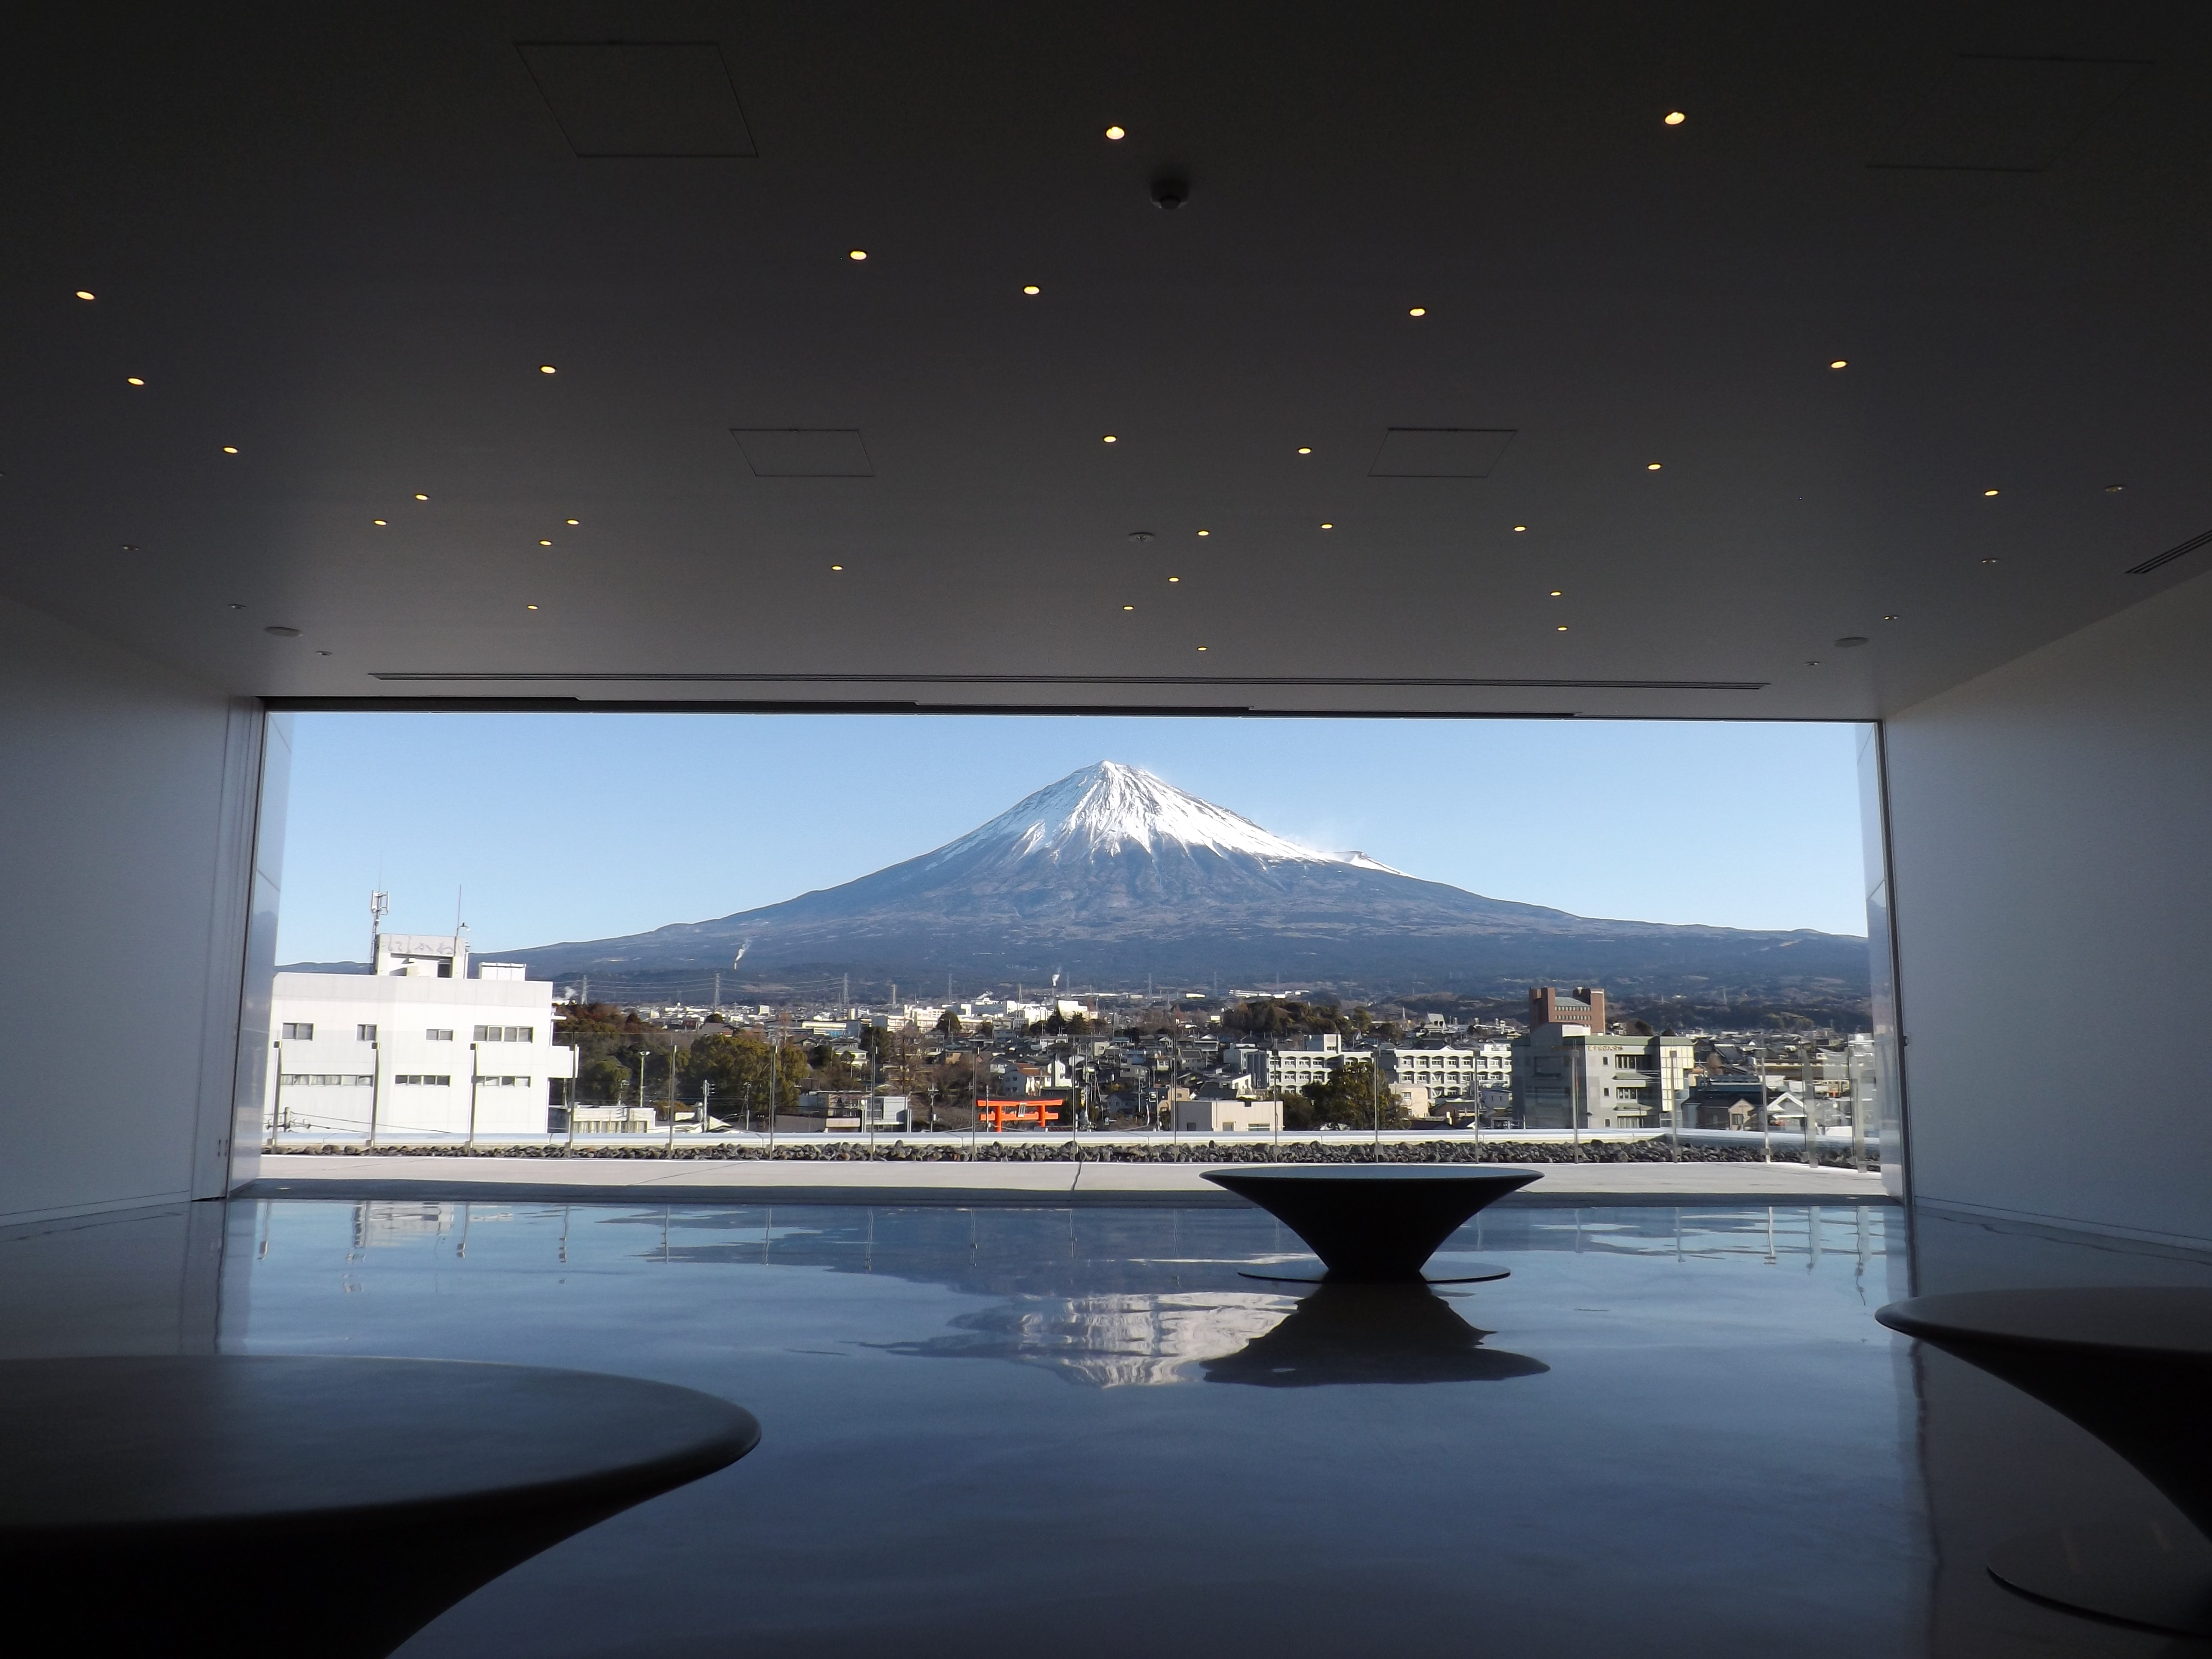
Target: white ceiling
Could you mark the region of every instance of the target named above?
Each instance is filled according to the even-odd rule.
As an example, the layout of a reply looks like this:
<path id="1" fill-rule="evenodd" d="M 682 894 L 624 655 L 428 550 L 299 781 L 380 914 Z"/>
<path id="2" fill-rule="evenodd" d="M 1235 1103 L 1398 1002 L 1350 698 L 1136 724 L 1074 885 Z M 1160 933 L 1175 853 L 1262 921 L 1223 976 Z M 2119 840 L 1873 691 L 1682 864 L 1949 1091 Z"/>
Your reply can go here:
<path id="1" fill-rule="evenodd" d="M 1983 5 L 718 5 L 53 7 L 27 23 L 7 65 L 0 234 L 0 588 L 230 689 L 279 696 L 916 701 L 936 706 L 1194 707 L 1859 718 L 1901 706 L 2201 571 L 2212 547 L 2137 577 L 2127 568 L 2210 527 L 2211 13 L 2201 6 Z M 516 43 L 613 40 L 716 42 L 757 157 L 582 160 L 571 150 Z M 1488 477 L 1370 477 L 1390 428 L 1512 429 Z M 872 477 L 757 477 L 732 428 L 857 430 Z M 1974 125 L 2051 119 L 2057 159 L 2033 173 L 1877 168 L 1921 145 L 2012 143 Z M 1958 109 L 1960 56 L 2143 62 L 2138 70 L 1997 69 L 2018 103 Z M 2077 137 L 2066 76 L 2123 88 Z M 1179 211 L 1149 199 L 1163 168 L 1189 180 Z"/>

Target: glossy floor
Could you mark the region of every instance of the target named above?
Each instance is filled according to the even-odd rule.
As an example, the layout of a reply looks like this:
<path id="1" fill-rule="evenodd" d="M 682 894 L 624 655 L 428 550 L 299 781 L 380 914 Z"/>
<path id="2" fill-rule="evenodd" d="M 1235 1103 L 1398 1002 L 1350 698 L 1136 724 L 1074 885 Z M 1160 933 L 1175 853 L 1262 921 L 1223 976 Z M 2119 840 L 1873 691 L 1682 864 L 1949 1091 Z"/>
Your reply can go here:
<path id="1" fill-rule="evenodd" d="M 722 1393 L 762 1418 L 764 1444 L 744 1463 L 562 1545 L 470 1599 L 410 1643 L 409 1655 L 965 1654 L 1466 1653 L 1899 1654 L 1919 1650 L 1931 1553 L 1916 1467 L 1911 1367 L 1871 1310 L 1903 1288 L 1889 1206 L 1687 1212 L 1660 1208 L 1492 1212 L 1448 1245 L 1510 1264 L 1510 1279 L 1449 1292 L 1284 1286 L 1238 1273 L 1298 1255 L 1297 1243 L 1257 1212 L 1188 1208 L 720 1208 L 275 1201 L 235 1211 L 220 1340 L 234 1351 L 437 1354 L 619 1370 Z"/>

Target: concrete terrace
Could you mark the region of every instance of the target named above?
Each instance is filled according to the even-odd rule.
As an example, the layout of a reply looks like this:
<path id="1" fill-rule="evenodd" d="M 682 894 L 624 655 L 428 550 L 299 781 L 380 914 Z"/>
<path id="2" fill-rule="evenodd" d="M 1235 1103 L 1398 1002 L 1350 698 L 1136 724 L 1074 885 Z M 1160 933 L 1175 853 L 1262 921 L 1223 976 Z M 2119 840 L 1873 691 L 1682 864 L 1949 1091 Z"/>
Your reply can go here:
<path id="1" fill-rule="evenodd" d="M 536 1158 L 282 1153 L 264 1155 L 260 1177 L 242 1196 L 262 1198 L 373 1197 L 680 1200 L 700 1202 L 778 1201 L 993 1203 L 1030 1201 L 1244 1203 L 1203 1179 L 1203 1171 L 1231 1164 L 976 1161 L 915 1162 L 632 1158 Z M 1543 1171 L 1536 1182 L 1504 1201 L 1516 1205 L 1888 1202 L 1880 1175 L 1791 1163 L 1688 1163 L 1528 1164 Z"/>

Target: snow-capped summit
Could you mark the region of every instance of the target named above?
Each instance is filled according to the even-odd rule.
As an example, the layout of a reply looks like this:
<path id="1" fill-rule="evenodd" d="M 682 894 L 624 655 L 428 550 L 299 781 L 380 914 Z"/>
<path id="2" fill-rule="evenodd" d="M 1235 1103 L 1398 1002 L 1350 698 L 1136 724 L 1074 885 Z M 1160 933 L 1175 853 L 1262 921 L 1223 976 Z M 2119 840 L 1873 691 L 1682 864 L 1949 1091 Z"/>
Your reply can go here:
<path id="1" fill-rule="evenodd" d="M 1041 854 L 1057 860 L 1111 857 L 1132 850 L 1153 854 L 1202 849 L 1275 861 L 1350 864 L 1370 869 L 1388 869 L 1364 854 L 1322 853 L 1301 847 L 1220 806 L 1194 797 L 1144 769 L 1103 760 L 1078 770 L 1024 799 L 1012 808 L 927 857 L 932 865 L 1000 848 L 1019 858 Z"/>

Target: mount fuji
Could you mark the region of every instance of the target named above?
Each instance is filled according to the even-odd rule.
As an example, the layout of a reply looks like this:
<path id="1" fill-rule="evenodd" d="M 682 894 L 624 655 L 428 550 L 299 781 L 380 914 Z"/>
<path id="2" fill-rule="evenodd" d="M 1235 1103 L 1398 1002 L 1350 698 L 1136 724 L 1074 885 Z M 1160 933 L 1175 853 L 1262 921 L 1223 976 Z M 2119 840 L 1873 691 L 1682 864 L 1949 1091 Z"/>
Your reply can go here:
<path id="1" fill-rule="evenodd" d="M 1404 993 L 1417 985 L 1499 995 L 1534 982 L 1597 983 L 1674 995 L 1717 984 L 1747 991 L 1819 985 L 1826 994 L 1864 997 L 1869 976 L 1865 940 L 1805 930 L 1785 933 L 1587 919 L 1552 908 L 1487 897 L 1401 872 L 1361 853 L 1308 849 L 1140 769 L 1104 760 L 1061 778 L 969 833 L 933 851 L 836 886 L 715 920 L 673 925 L 638 935 L 490 953 L 528 963 L 532 976 L 571 981 L 587 973 L 622 996 L 697 985 L 720 969 L 726 988 L 791 986 L 842 974 L 869 981 L 1039 984 L 1054 971 L 1091 986 L 1283 983 Z"/>

